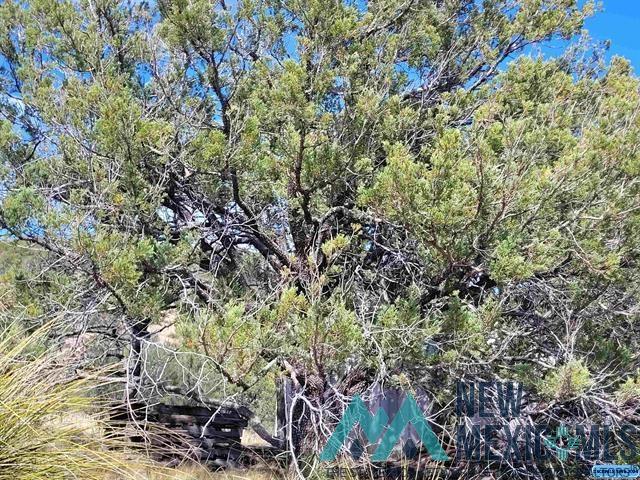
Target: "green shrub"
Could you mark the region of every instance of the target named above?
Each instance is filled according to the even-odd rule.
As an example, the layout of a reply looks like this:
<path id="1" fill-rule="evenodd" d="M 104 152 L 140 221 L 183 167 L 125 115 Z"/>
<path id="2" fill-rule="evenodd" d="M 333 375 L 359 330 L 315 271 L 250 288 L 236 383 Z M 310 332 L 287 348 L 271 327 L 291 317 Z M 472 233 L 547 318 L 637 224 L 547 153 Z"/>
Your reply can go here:
<path id="1" fill-rule="evenodd" d="M 620 386 L 616 392 L 616 396 L 620 404 L 624 404 L 628 403 L 632 401 L 640 400 L 640 376 L 634 377 L 630 377 L 622 384 Z"/>
<path id="2" fill-rule="evenodd" d="M 543 381 L 540 389 L 542 393 L 549 397 L 559 400 L 567 400 L 583 394 L 592 384 L 591 374 L 588 369 L 581 360 L 571 360 L 547 375 Z"/>

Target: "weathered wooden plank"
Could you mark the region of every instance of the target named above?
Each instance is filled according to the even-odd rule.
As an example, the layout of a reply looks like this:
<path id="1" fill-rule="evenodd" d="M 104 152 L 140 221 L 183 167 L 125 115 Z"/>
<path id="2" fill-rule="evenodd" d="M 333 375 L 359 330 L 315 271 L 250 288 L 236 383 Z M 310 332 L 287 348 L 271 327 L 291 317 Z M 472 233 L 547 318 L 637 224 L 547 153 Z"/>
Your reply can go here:
<path id="1" fill-rule="evenodd" d="M 160 423 L 173 426 L 176 425 L 208 425 L 221 428 L 225 427 L 232 428 L 243 428 L 247 426 L 248 422 L 243 419 L 216 416 L 212 418 L 208 417 L 204 418 L 195 416 L 171 414 L 156 414 L 154 419 Z"/>
<path id="2" fill-rule="evenodd" d="M 210 418 L 211 416 L 241 420 L 244 420 L 242 416 L 236 411 L 227 407 L 216 409 L 212 409 L 204 407 L 158 404 L 151 409 L 159 414 L 171 414 L 184 415 L 205 418 Z"/>
<path id="3" fill-rule="evenodd" d="M 240 440 L 242 433 L 241 429 L 237 428 L 225 430 L 220 429 L 215 426 L 209 426 L 205 427 L 200 425 L 189 425 L 185 428 L 188 434 L 194 437 L 203 437 L 221 439 Z"/>
<path id="4" fill-rule="evenodd" d="M 240 442 L 228 439 L 222 440 L 218 440 L 205 437 L 199 439 L 201 447 L 210 450 L 222 449 L 235 448 L 240 448 Z"/>
<path id="5" fill-rule="evenodd" d="M 207 462 L 222 462 L 229 465 L 233 465 L 246 454 L 245 449 L 241 443 L 242 432 L 248 425 L 247 415 L 241 415 L 234 408 L 228 407 L 217 409 L 203 407 L 157 404 L 144 409 L 145 431 L 146 440 L 160 447 L 159 451 L 168 458 L 175 456 L 186 455 Z M 130 418 L 123 409 L 114 415 L 120 422 L 126 423 Z M 247 457 L 242 461 L 248 461 Z"/>

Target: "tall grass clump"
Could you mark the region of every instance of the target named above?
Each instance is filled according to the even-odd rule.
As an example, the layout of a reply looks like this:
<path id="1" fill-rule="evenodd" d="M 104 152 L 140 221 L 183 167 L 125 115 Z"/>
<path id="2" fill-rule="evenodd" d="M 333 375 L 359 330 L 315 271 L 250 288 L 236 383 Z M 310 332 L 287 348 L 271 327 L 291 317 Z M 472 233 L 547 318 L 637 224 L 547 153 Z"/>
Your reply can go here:
<path id="1" fill-rule="evenodd" d="M 33 480 L 80 479 L 84 480 L 103 479 L 108 477 L 121 479 L 136 478 L 129 454 L 125 453 L 126 443 L 122 437 L 112 433 L 100 419 L 100 402 L 91 394 L 96 386 L 90 379 L 77 378 L 63 362 L 65 356 L 60 352 L 53 354 L 42 347 L 47 329 L 41 329 L 29 335 L 10 334 L 6 331 L 0 334 L 0 480 Z"/>

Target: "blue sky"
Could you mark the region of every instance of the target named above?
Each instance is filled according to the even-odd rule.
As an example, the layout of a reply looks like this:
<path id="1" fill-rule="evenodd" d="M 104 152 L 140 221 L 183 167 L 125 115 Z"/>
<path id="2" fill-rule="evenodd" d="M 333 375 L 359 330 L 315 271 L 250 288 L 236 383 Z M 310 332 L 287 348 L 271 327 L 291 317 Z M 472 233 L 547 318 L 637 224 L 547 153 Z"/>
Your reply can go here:
<path id="1" fill-rule="evenodd" d="M 620 55 L 630 59 L 636 73 L 640 75 L 640 0 L 602 0 L 604 11 L 599 12 L 587 21 L 585 26 L 594 40 L 612 40 L 609 55 Z"/>

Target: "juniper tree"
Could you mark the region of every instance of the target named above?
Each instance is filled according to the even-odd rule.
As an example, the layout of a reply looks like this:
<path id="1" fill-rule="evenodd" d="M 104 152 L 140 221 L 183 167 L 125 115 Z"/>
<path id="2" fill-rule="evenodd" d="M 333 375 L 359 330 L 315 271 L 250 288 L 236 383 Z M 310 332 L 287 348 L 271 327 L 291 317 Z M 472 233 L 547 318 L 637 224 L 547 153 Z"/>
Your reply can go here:
<path id="1" fill-rule="evenodd" d="M 360 1 L 282 0 L 120 2 L 112 0 L 7 0 L 0 6 L 1 226 L 12 246 L 30 244 L 28 267 L 14 263 L 3 272 L 3 313 L 32 325 L 57 315 L 65 318 L 64 336 L 84 335 L 85 359 L 104 362 L 124 361 L 129 399 L 181 391 L 195 397 L 237 395 L 242 399 L 273 389 L 275 380 L 288 378 L 299 400 L 293 416 L 307 421 L 295 435 L 295 449 L 317 450 L 329 433 L 318 412 L 335 412 L 343 398 L 375 382 L 418 385 L 436 392 L 436 401 L 448 405 L 457 379 L 515 379 L 524 383 L 532 401 L 551 400 L 550 415 L 559 418 L 579 403 L 581 417 L 615 412 L 616 421 L 638 421 L 628 402 L 638 402 L 638 336 L 637 305 L 640 145 L 639 88 L 629 63 L 617 57 L 607 66 L 579 42 L 555 59 L 534 54 L 536 44 L 577 38 L 594 5 L 573 0 L 407 0 Z M 177 340 L 159 342 L 151 333 L 174 326 Z M 437 417 L 447 438 L 449 407 Z"/>

